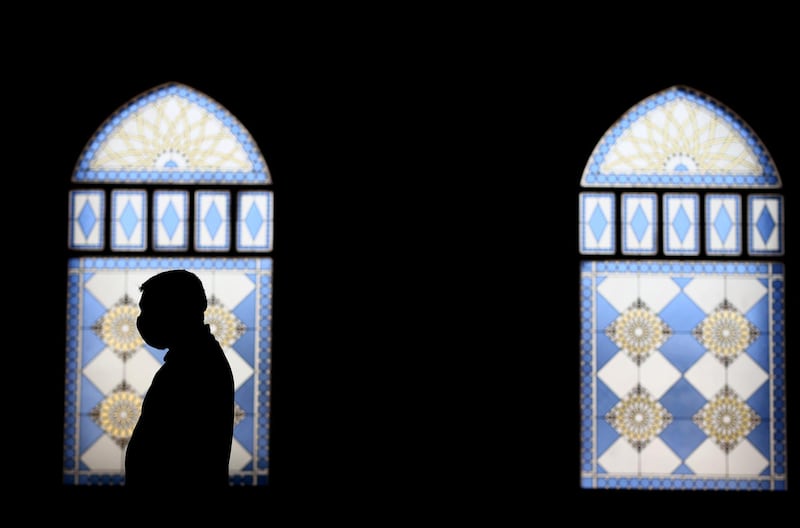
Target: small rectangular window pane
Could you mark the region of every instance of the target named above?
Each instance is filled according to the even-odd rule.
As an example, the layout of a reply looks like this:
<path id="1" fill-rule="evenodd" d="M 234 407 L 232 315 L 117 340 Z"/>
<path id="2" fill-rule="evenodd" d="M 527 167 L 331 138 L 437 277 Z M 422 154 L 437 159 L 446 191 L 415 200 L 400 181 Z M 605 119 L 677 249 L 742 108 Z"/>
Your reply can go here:
<path id="1" fill-rule="evenodd" d="M 783 242 L 783 226 L 784 222 L 783 197 L 778 195 L 749 195 L 748 201 L 749 235 L 749 253 L 753 255 L 783 255 L 784 251 Z"/>
<path id="2" fill-rule="evenodd" d="M 666 193 L 663 197 L 663 209 L 664 255 L 699 255 L 699 198 L 697 194 L 683 193 Z"/>
<path id="3" fill-rule="evenodd" d="M 273 220 L 273 196 L 271 191 L 250 191 L 238 193 L 237 246 L 238 251 L 272 251 Z"/>
<path id="4" fill-rule="evenodd" d="M 189 202 L 188 191 L 154 191 L 154 199 L 153 248 L 157 250 L 169 250 L 184 251 L 188 249 L 188 212 Z"/>
<path id="5" fill-rule="evenodd" d="M 195 195 L 195 249 L 206 251 L 226 251 L 230 249 L 230 194 L 226 191 L 197 191 Z"/>
<path id="6" fill-rule="evenodd" d="M 104 246 L 105 195 L 103 190 L 74 190 L 69 192 L 69 227 L 68 248 L 78 250 L 101 250 Z"/>
<path id="7" fill-rule="evenodd" d="M 626 254 L 640 254 L 651 255 L 657 253 L 657 226 L 658 222 L 657 211 L 657 196 L 653 193 L 624 193 L 622 197 L 622 209 L 623 237 L 622 252 Z"/>
<path id="8" fill-rule="evenodd" d="M 615 198 L 614 193 L 580 193 L 579 225 L 580 235 L 580 253 L 585 254 L 613 254 L 616 248 L 615 243 Z"/>
<path id="9" fill-rule="evenodd" d="M 146 191 L 140 190 L 113 190 L 112 195 L 111 228 L 111 249 L 118 251 L 144 251 L 146 247 L 147 205 L 147 198 Z"/>
<path id="10" fill-rule="evenodd" d="M 710 255 L 740 255 L 742 251 L 741 244 L 742 223 L 741 212 L 741 196 L 732 194 L 708 194 L 706 198 L 706 252 Z"/>

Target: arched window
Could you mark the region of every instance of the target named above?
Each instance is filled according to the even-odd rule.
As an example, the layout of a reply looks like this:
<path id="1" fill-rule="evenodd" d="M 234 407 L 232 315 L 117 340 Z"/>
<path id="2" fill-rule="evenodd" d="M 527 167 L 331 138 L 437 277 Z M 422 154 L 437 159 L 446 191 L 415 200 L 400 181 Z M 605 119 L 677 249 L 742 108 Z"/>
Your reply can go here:
<path id="1" fill-rule="evenodd" d="M 272 299 L 273 198 L 270 172 L 256 143 L 242 123 L 211 98 L 187 86 L 172 82 L 143 93 L 115 111 L 97 130 L 78 159 L 69 185 L 68 276 L 63 482 L 68 485 L 124 483 L 124 453 L 145 392 L 165 353 L 144 344 L 136 329 L 140 283 L 161 270 L 176 268 L 190 269 L 202 279 L 210 302 L 205 318 L 225 352 L 233 371 L 235 386 L 235 427 L 230 466 L 231 484 L 266 485 L 269 467 L 270 330 Z M 186 431 L 186 442 L 203 431 Z"/>
<path id="2" fill-rule="evenodd" d="M 685 86 L 675 86 L 644 99 L 621 117 L 598 142 L 583 171 L 579 201 L 581 336 L 581 486 L 587 488 L 786 490 L 785 356 L 784 341 L 784 199 L 781 180 L 767 149 L 743 120 L 715 99 Z"/>

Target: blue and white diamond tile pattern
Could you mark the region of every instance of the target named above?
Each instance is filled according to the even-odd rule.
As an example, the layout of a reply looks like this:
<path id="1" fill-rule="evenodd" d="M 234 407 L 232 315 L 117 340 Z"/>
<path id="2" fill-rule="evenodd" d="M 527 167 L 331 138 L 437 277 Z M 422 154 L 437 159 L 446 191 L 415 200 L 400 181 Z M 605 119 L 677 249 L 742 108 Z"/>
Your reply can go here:
<path id="1" fill-rule="evenodd" d="M 234 376 L 236 413 L 230 467 L 231 485 L 263 485 L 269 481 L 269 445 L 272 261 L 267 258 L 240 259 L 150 258 L 81 258 L 70 260 L 68 268 L 68 319 L 65 404 L 63 482 L 68 485 L 119 485 L 124 483 L 124 458 L 128 440 L 139 415 L 142 399 L 163 359 L 165 351 L 151 348 L 143 342 L 134 324 L 138 313 L 139 285 L 156 273 L 170 269 L 187 269 L 197 274 L 204 284 L 209 300 L 206 321 L 225 352 Z M 188 441 L 194 431 L 186 431 Z"/>
<path id="2" fill-rule="evenodd" d="M 113 190 L 111 194 L 111 249 L 115 251 L 144 251 L 146 247 L 147 207 L 147 195 L 145 190 Z"/>
<path id="3" fill-rule="evenodd" d="M 622 253 L 629 254 L 651 255 L 657 253 L 657 196 L 653 193 L 623 193 L 622 198 L 622 219 L 623 225 L 622 234 Z"/>
<path id="4" fill-rule="evenodd" d="M 783 226 L 784 222 L 783 197 L 779 195 L 750 195 L 748 198 L 749 240 L 748 252 L 753 255 L 783 255 L 784 251 L 783 242 Z"/>
<path id="5" fill-rule="evenodd" d="M 81 154 L 72 178 L 74 182 L 195 184 L 200 183 L 214 183 L 231 185 L 270 184 L 270 174 L 262 155 L 249 133 L 239 121 L 213 99 L 189 87 L 175 82 L 156 87 L 136 97 L 113 114 L 95 133 Z"/>
<path id="6" fill-rule="evenodd" d="M 188 249 L 188 217 L 189 197 L 187 191 L 170 191 L 158 190 L 153 193 L 154 206 L 153 239 L 153 249 L 161 251 L 167 250 L 176 251 L 184 251 Z"/>
<path id="7" fill-rule="evenodd" d="M 607 131 L 596 146 L 584 169 L 581 185 L 585 187 L 625 187 L 780 188 L 781 181 L 770 155 L 753 131 L 736 114 L 714 99 L 693 89 L 682 86 L 676 86 L 650 96 L 630 109 Z"/>
<path id="8" fill-rule="evenodd" d="M 679 255 L 699 255 L 699 195 L 690 193 L 664 193 L 663 198 L 663 245 L 664 255 L 674 256 Z"/>
<path id="9" fill-rule="evenodd" d="M 784 273 L 782 264 L 761 262 L 724 262 L 588 261 L 581 264 L 581 481 L 584 488 L 786 490 L 786 451 L 784 301 Z"/>
<path id="10" fill-rule="evenodd" d="M 195 248 L 199 250 L 212 251 L 226 251 L 230 249 L 230 194 L 226 191 L 195 191 Z"/>
<path id="11" fill-rule="evenodd" d="M 74 190 L 69 192 L 69 224 L 68 247 L 74 250 L 102 250 L 104 246 L 105 194 L 103 190 Z"/>
<path id="12" fill-rule="evenodd" d="M 580 253 L 585 254 L 613 254 L 616 249 L 615 232 L 616 228 L 615 213 L 615 195 L 611 193 L 580 193 L 580 218 L 579 222 L 580 238 Z"/>
<path id="13" fill-rule="evenodd" d="M 705 221 L 706 241 L 706 252 L 710 255 L 740 255 L 742 251 L 741 239 L 742 235 L 741 200 L 740 195 L 732 194 L 708 194 L 706 198 L 706 217 Z"/>
<path id="14" fill-rule="evenodd" d="M 269 191 L 243 191 L 238 193 L 237 250 L 242 251 L 272 251 L 273 222 L 273 194 Z"/>

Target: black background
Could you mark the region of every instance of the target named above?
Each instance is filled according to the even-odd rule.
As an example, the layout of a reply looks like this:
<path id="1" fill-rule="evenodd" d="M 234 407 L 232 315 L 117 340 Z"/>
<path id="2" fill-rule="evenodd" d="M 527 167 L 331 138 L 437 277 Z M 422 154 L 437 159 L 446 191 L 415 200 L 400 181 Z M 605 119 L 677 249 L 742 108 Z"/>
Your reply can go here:
<path id="1" fill-rule="evenodd" d="M 260 147 L 273 175 L 275 196 L 275 259 L 270 486 L 233 491 L 243 508 L 360 514 L 377 505 L 384 518 L 425 511 L 470 517 L 479 513 L 535 519 L 544 510 L 578 515 L 642 505 L 655 511 L 703 504 L 719 515 L 735 506 L 786 508 L 792 493 L 598 491 L 579 489 L 577 218 L 579 178 L 593 147 L 615 120 L 646 96 L 680 83 L 718 99 L 741 116 L 767 146 L 782 177 L 786 194 L 788 362 L 791 389 L 792 194 L 798 169 L 794 61 L 790 40 L 779 24 L 781 17 L 743 18 L 758 34 L 725 30 L 701 32 L 697 20 L 687 16 L 646 30 L 651 19 L 597 26 L 592 32 L 542 16 L 474 12 L 406 19 L 392 14 L 363 23 L 341 12 L 347 24 L 328 23 L 325 14 L 232 27 L 221 21 L 217 39 L 168 38 L 157 30 L 126 44 L 131 32 L 65 31 L 45 53 L 28 53 L 25 39 L 10 45 L 7 113 L 17 135 L 7 155 L 20 165 L 8 177 L 7 200 L 25 205 L 5 212 L 12 231 L 5 246 L 10 310 L 8 354 L 14 363 L 8 371 L 7 480 L 16 492 L 91 504 L 124 500 L 118 490 L 61 487 L 66 276 L 66 192 L 73 166 L 86 142 L 107 116 L 139 93 L 170 80 L 184 83 L 217 100 L 243 123 Z M 710 12 L 705 27 L 716 27 Z"/>

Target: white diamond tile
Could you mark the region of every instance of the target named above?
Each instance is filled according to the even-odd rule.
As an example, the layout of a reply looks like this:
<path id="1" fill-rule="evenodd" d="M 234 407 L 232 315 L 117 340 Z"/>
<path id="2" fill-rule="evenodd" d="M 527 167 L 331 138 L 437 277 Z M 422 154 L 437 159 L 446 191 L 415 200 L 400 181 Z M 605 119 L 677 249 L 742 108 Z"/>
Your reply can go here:
<path id="1" fill-rule="evenodd" d="M 162 363 L 158 360 L 144 348 L 140 348 L 126 361 L 126 380 L 138 394 L 143 395 L 149 387 L 155 374 L 160 367 Z"/>
<path id="2" fill-rule="evenodd" d="M 745 314 L 760 300 L 767 294 L 768 290 L 760 281 L 752 278 L 743 278 L 731 277 L 728 279 L 727 296 L 728 300 L 740 311 Z"/>
<path id="3" fill-rule="evenodd" d="M 106 471 L 117 472 L 124 468 L 123 457 L 123 449 L 113 441 L 109 436 L 103 435 L 90 447 L 82 454 L 81 461 L 94 471 Z"/>
<path id="4" fill-rule="evenodd" d="M 685 463 L 693 472 L 703 475 L 727 475 L 726 455 L 711 439 L 707 439 L 687 457 Z"/>
<path id="5" fill-rule="evenodd" d="M 224 350 L 225 355 L 230 365 L 234 380 L 234 384 L 236 391 L 249 378 L 253 375 L 254 370 L 233 348 L 225 347 Z"/>
<path id="6" fill-rule="evenodd" d="M 123 296 L 130 291 L 127 284 L 124 270 L 117 270 L 107 272 L 94 274 L 85 284 L 85 289 L 91 293 L 106 308 L 110 308 L 122 299 Z"/>
<path id="7" fill-rule="evenodd" d="M 229 462 L 229 467 L 232 472 L 240 471 L 249 463 L 251 462 L 253 458 L 249 452 L 234 438 L 232 443 L 232 447 Z"/>
<path id="8" fill-rule="evenodd" d="M 639 453 L 631 446 L 629 442 L 620 436 L 598 459 L 599 464 L 610 473 L 627 474 L 636 474 L 639 470 Z"/>
<path id="9" fill-rule="evenodd" d="M 227 309 L 232 310 L 255 289 L 255 283 L 243 274 L 217 273 L 213 271 L 201 271 L 199 270 L 194 273 L 200 278 L 204 285 L 208 297 L 216 296 Z"/>
<path id="10" fill-rule="evenodd" d="M 741 399 L 746 400 L 770 377 L 748 354 L 742 353 L 728 366 L 728 385 L 738 394 Z"/>
<path id="11" fill-rule="evenodd" d="M 681 377 L 681 373 L 668 361 L 664 357 L 660 352 L 655 352 L 648 357 L 640 366 L 639 378 L 642 386 L 646 388 L 653 398 L 657 400 L 661 398 Z"/>
<path id="12" fill-rule="evenodd" d="M 642 451 L 640 455 L 641 468 L 641 472 L 658 474 L 665 473 L 672 473 L 681 463 L 681 459 L 659 438 L 654 438 Z"/>
<path id="13" fill-rule="evenodd" d="M 619 398 L 623 398 L 637 384 L 638 374 L 636 364 L 625 353 L 617 353 L 599 370 L 597 375 Z"/>
<path id="14" fill-rule="evenodd" d="M 749 441 L 743 439 L 729 454 L 729 472 L 733 475 L 755 475 L 759 474 L 768 466 L 769 462 Z"/>
<path id="15" fill-rule="evenodd" d="M 108 395 L 123 379 L 124 371 L 124 364 L 120 357 L 115 354 L 110 348 L 105 348 L 87 365 L 82 369 L 84 374 L 104 395 Z"/>
<path id="16" fill-rule="evenodd" d="M 661 311 L 666 306 L 681 292 L 680 288 L 671 278 L 662 276 L 643 276 L 637 280 L 633 279 L 629 279 L 635 284 L 638 282 L 641 299 L 645 302 L 650 309 L 657 313 Z"/>
<path id="17" fill-rule="evenodd" d="M 690 383 L 708 400 L 712 399 L 725 384 L 725 368 L 722 363 L 709 353 L 705 353 L 685 374 L 685 379 Z"/>
<path id="18" fill-rule="evenodd" d="M 637 299 L 639 295 L 639 291 L 634 275 L 630 276 L 614 276 L 606 278 L 599 285 L 597 290 L 618 312 L 622 312 L 629 308 Z"/>
<path id="19" fill-rule="evenodd" d="M 720 276 L 701 276 L 694 279 L 684 287 L 685 294 L 707 314 L 713 311 L 725 298 L 726 291 L 724 278 Z"/>

